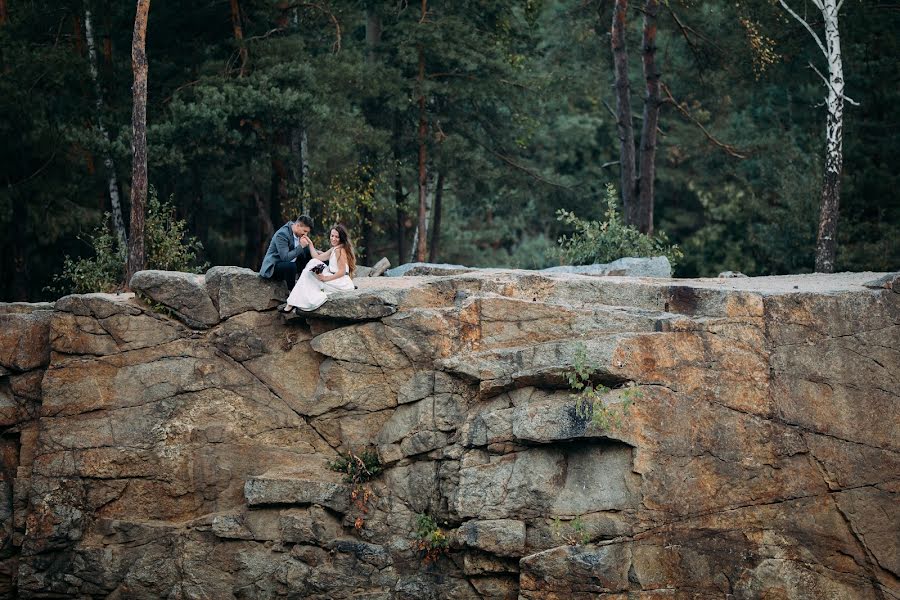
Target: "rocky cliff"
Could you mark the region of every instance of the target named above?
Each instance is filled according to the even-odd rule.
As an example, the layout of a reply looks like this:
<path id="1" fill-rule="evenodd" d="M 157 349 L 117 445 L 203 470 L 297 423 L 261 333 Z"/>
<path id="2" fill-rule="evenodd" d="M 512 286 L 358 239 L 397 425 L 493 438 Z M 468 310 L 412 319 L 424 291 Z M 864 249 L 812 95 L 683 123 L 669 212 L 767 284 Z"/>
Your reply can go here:
<path id="1" fill-rule="evenodd" d="M 286 291 L 237 268 L 214 268 L 204 276 L 142 271 L 132 283 L 141 296 L 96 294 L 65 297 L 54 304 L 0 306 L 0 589 L 19 598 L 566 598 L 900 598 L 900 286 L 896 277 L 856 274 L 713 280 L 667 280 L 495 271 L 445 276 L 360 279 L 359 290 L 336 297 L 310 318 L 284 317 L 274 309 Z M 377 451 L 383 471 L 351 483 L 329 466 L 342 453 L 362 454 L 367 447 Z M 573 398 L 571 385 L 576 368 L 600 390 L 601 407 Z M 427 515 L 442 532 L 421 533 Z"/>

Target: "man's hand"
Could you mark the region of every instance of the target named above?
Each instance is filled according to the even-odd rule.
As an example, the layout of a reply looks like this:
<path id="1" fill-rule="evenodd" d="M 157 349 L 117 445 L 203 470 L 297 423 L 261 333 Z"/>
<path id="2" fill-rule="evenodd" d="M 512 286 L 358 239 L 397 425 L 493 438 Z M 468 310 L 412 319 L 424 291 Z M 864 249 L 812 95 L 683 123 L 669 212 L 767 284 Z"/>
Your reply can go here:
<path id="1" fill-rule="evenodd" d="M 311 244 L 311 242 L 307 235 L 304 235 L 299 238 L 300 245 L 305 248 Z"/>

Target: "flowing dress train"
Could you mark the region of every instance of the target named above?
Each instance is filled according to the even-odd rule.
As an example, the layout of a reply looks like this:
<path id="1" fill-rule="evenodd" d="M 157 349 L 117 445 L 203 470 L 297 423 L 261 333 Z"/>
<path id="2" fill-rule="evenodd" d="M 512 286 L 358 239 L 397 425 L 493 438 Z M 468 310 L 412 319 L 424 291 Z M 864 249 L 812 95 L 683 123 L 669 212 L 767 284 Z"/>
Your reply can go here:
<path id="1" fill-rule="evenodd" d="M 317 278 L 315 273 L 311 272 L 311 268 L 323 262 L 314 258 L 308 262 L 287 299 L 287 304 L 298 308 L 304 311 L 313 311 L 322 305 L 327 299 L 328 295 L 338 291 L 353 290 L 355 287 L 349 275 L 349 271 L 345 272 L 341 277 L 327 282 L 322 282 Z M 322 273 L 326 274 L 335 274 L 339 267 L 336 253 L 332 252 L 327 267 Z"/>

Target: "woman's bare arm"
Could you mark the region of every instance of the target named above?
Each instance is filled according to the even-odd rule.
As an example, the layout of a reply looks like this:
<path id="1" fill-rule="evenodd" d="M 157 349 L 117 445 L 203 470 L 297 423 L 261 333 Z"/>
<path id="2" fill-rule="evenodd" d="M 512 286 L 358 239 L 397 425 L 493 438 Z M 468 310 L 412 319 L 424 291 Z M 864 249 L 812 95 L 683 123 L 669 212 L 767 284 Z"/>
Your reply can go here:
<path id="1" fill-rule="evenodd" d="M 345 253 L 341 247 L 334 250 L 336 250 L 338 258 L 338 266 L 337 273 L 330 275 L 319 274 L 318 277 L 323 282 L 331 281 L 339 278 L 346 274 L 347 268 L 347 262 Z"/>
<path id="2" fill-rule="evenodd" d="M 311 257 L 319 260 L 325 262 L 330 256 L 334 248 L 330 248 L 323 252 L 319 252 L 314 246 L 311 239 L 309 243 L 310 253 Z"/>

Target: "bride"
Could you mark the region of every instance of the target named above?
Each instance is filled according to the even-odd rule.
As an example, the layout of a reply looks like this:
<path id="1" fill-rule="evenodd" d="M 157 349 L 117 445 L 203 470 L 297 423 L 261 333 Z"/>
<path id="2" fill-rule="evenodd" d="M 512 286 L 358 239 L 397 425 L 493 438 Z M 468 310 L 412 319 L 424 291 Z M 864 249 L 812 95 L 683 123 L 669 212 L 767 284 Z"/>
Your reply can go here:
<path id="1" fill-rule="evenodd" d="M 311 259 L 305 267 L 290 294 L 283 312 L 290 312 L 296 308 L 305 311 L 313 311 L 322 305 L 327 299 L 328 295 L 338 291 L 353 290 L 355 287 L 350 276 L 355 271 L 356 257 L 346 228 L 339 223 L 330 230 L 330 242 L 331 248 L 323 252 L 318 252 L 311 242 L 309 246 Z"/>

